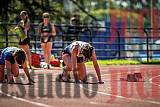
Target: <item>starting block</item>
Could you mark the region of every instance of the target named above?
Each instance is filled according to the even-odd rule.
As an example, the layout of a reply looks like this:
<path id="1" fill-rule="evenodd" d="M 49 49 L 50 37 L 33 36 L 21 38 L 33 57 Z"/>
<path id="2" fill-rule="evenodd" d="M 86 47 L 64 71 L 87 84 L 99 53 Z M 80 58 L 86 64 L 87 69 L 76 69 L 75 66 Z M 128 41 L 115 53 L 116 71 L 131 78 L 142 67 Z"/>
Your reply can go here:
<path id="1" fill-rule="evenodd" d="M 142 74 L 140 73 L 135 73 L 133 74 L 129 74 L 128 73 L 127 78 L 120 78 L 121 81 L 136 82 L 142 82 L 143 80 Z"/>

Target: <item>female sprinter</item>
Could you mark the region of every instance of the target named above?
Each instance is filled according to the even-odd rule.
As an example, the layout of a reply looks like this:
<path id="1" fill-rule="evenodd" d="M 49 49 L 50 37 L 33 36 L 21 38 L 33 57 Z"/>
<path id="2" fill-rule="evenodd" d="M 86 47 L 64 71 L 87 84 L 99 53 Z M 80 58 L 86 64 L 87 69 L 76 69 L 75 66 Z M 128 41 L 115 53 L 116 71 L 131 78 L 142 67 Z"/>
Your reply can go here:
<path id="1" fill-rule="evenodd" d="M 39 32 L 41 36 L 41 47 L 43 51 L 46 64 L 47 64 L 48 69 L 50 68 L 50 64 L 49 66 L 50 62 L 51 55 L 52 45 L 53 38 L 56 34 L 56 31 L 54 25 L 53 26 L 50 22 L 50 17 L 49 13 L 45 12 L 44 14 L 43 12 L 42 19 L 43 17 L 43 21 L 40 25 L 39 28 Z"/>
<path id="2" fill-rule="evenodd" d="M 29 63 L 29 65 L 31 70 L 31 55 L 29 47 L 30 42 L 29 41 L 29 36 L 28 32 L 30 28 L 30 21 L 28 17 L 28 15 L 26 11 L 21 11 L 20 14 L 21 21 L 18 23 L 17 27 L 18 29 L 18 27 L 22 29 L 23 32 L 22 33 L 20 36 L 19 47 L 23 49 L 24 49 L 25 53 L 26 52 Z M 23 35 L 25 36 L 22 36 Z"/>
<path id="3" fill-rule="evenodd" d="M 75 82 L 79 83 L 80 81 L 85 82 L 86 82 L 87 79 L 86 68 L 84 63 L 90 59 L 92 59 L 94 67 L 96 71 L 98 79 L 98 83 L 103 84 L 101 77 L 100 69 L 98 64 L 97 61 L 95 51 L 93 47 L 88 43 L 80 41 L 76 41 L 72 43 L 65 48 L 63 52 L 62 59 L 64 61 L 64 65 L 65 64 L 63 73 L 60 76 L 59 74 L 59 79 L 63 81 L 68 81 L 68 75 L 70 71 L 73 71 L 73 75 L 74 75 Z"/>
<path id="4" fill-rule="evenodd" d="M 16 47 L 8 47 L 4 49 L 3 49 L 1 54 L 0 63 L 0 81 L 3 82 L 5 78 L 4 77 L 5 73 L 4 72 L 5 65 L 6 67 L 7 73 L 7 77 L 8 83 L 14 82 L 12 80 L 14 75 L 15 78 L 16 77 L 19 75 L 19 70 L 18 66 L 21 65 L 22 65 L 22 67 L 25 73 L 28 78 L 29 83 L 33 83 L 35 82 L 31 79 L 28 68 L 27 69 L 26 58 L 26 54 L 24 50 Z"/>

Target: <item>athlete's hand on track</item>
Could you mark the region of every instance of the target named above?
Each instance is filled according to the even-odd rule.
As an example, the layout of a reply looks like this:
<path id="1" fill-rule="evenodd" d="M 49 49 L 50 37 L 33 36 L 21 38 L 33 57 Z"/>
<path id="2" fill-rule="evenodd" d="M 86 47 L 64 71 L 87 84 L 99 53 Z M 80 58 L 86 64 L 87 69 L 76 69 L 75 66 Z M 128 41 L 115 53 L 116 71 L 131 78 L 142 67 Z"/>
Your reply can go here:
<path id="1" fill-rule="evenodd" d="M 98 81 L 98 84 L 104 84 L 104 82 L 102 81 Z"/>
<path id="2" fill-rule="evenodd" d="M 31 79 L 27 80 L 29 81 L 29 85 L 30 84 L 36 83 Z"/>

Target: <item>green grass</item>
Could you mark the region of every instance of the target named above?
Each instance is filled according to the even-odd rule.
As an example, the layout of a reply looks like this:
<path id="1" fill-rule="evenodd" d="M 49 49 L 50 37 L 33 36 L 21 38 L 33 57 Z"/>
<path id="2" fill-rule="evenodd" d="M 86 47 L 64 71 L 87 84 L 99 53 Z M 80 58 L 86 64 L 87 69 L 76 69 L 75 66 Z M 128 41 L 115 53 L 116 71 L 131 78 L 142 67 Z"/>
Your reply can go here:
<path id="1" fill-rule="evenodd" d="M 160 64 L 160 60 L 149 60 L 149 62 L 147 63 L 147 61 L 143 61 L 142 64 L 155 64 Z"/>
<path id="2" fill-rule="evenodd" d="M 98 60 L 98 64 L 101 65 L 132 65 L 141 64 L 141 62 L 140 61 L 132 60 L 117 60 L 113 59 L 115 60 Z M 90 61 L 85 64 L 87 65 L 92 65 L 92 61 Z"/>
<path id="3" fill-rule="evenodd" d="M 142 64 L 160 64 L 160 60 L 149 60 L 149 62 L 147 63 L 147 61 L 143 61 L 143 62 L 136 60 L 129 60 L 121 59 L 123 60 L 114 59 L 112 60 L 98 60 L 98 64 L 101 65 L 133 65 Z M 85 64 L 89 66 L 94 64 L 92 64 L 92 61 L 90 61 Z"/>

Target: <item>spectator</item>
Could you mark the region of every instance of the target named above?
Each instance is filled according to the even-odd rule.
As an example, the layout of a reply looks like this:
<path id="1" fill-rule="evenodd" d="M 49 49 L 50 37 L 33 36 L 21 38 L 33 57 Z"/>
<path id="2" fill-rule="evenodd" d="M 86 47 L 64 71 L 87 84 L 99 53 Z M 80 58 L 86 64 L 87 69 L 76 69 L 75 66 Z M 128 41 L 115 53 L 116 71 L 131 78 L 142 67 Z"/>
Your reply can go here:
<path id="1" fill-rule="evenodd" d="M 65 40 L 69 42 L 73 42 L 74 41 L 79 40 L 79 35 L 81 31 L 81 28 L 79 27 L 80 23 L 78 22 L 80 22 L 78 18 L 75 16 L 74 16 L 70 18 L 70 25 L 67 29 L 66 35 L 67 33 L 67 35 Z"/>

